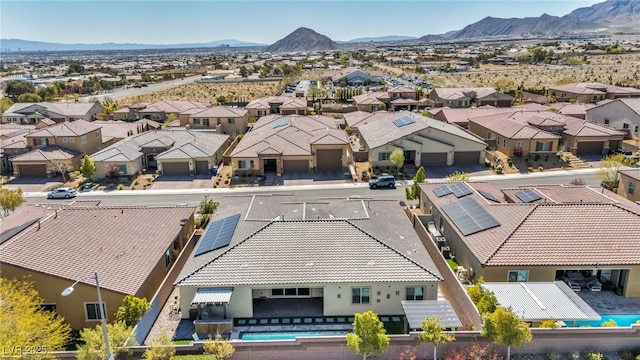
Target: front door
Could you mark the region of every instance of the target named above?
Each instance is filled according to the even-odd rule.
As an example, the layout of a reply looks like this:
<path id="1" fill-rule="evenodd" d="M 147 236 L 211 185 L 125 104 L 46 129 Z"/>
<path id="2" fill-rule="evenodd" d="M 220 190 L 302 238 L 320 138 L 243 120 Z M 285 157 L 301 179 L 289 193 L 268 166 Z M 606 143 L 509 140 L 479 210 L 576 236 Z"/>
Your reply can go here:
<path id="1" fill-rule="evenodd" d="M 277 170 L 277 159 L 264 159 L 263 162 L 263 167 L 265 172 L 276 172 Z"/>

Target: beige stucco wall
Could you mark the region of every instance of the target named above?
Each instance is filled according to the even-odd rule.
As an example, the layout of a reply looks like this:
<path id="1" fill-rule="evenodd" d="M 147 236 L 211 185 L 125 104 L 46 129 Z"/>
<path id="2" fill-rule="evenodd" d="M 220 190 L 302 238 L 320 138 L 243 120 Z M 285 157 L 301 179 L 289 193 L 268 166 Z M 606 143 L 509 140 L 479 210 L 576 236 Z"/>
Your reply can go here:
<path id="1" fill-rule="evenodd" d="M 132 175 L 136 174 L 143 169 L 143 165 L 142 161 L 143 157 L 139 157 L 139 158 L 129 162 L 120 162 L 98 161 L 94 162 L 96 170 L 92 178 L 99 179 L 104 179 L 107 167 L 112 164 L 118 165 L 126 165 L 127 172 L 121 175 Z"/>
<path id="2" fill-rule="evenodd" d="M 551 148 L 547 151 L 552 152 L 556 152 L 558 148 L 559 138 L 554 138 L 533 140 L 529 139 L 514 139 L 506 138 L 503 135 L 497 133 L 490 129 L 469 120 L 469 130 L 482 138 L 496 140 L 496 149 L 506 155 L 512 157 L 513 155 L 513 150 L 516 146 L 518 141 L 521 142 L 521 146 L 523 150 L 523 156 L 527 156 L 531 152 L 535 152 L 536 150 L 537 143 L 552 142 Z M 504 144 L 504 139 L 506 139 L 506 147 Z M 490 135 L 490 137 L 486 137 Z"/>
<path id="3" fill-rule="evenodd" d="M 630 200 L 635 202 L 640 200 L 640 181 L 632 179 L 632 178 L 624 174 L 620 173 L 618 178 L 620 179 L 617 193 L 622 196 Z M 635 186 L 633 194 L 629 194 L 629 187 L 631 182 L 633 182 Z"/>

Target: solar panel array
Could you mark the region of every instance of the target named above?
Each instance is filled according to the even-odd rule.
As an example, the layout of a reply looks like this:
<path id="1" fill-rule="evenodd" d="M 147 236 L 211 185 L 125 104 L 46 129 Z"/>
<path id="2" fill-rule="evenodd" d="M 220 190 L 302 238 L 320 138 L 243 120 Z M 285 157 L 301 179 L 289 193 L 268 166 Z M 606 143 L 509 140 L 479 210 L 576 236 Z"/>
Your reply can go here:
<path id="1" fill-rule="evenodd" d="M 457 198 L 472 194 L 473 191 L 464 183 L 454 183 L 456 184 L 444 185 L 433 189 L 433 191 L 437 197 L 445 196 L 453 193 Z"/>
<path id="2" fill-rule="evenodd" d="M 408 116 L 404 116 L 400 118 L 393 121 L 393 122 L 397 127 L 401 127 L 410 124 L 415 123 L 415 120 L 412 118 Z"/>
<path id="3" fill-rule="evenodd" d="M 452 193 L 452 191 L 449 187 L 448 185 L 444 185 L 433 189 L 434 194 L 435 193 L 437 197 L 441 197 Z"/>
<path id="4" fill-rule="evenodd" d="M 478 190 L 478 191 L 482 196 L 491 201 L 500 203 L 500 200 L 498 199 L 492 194 L 488 192 L 482 190 Z"/>
<path id="5" fill-rule="evenodd" d="M 526 189 L 521 191 L 515 192 L 515 196 L 519 198 L 522 202 L 526 203 L 530 203 L 534 201 L 542 199 L 542 197 L 536 192 L 530 189 Z"/>
<path id="6" fill-rule="evenodd" d="M 194 256 L 200 255 L 229 245 L 241 214 L 236 214 L 216 221 L 210 224 L 201 239 Z"/>
<path id="7" fill-rule="evenodd" d="M 282 119 L 277 121 L 273 123 L 273 127 L 274 129 L 280 127 L 285 126 L 289 124 L 289 120 L 288 118 L 284 118 Z"/>
<path id="8" fill-rule="evenodd" d="M 456 202 L 444 205 L 442 209 L 453 222 L 462 234 L 466 236 L 499 226 L 501 224 L 494 218 L 482 207 L 476 202 L 473 198 L 469 197 Z"/>

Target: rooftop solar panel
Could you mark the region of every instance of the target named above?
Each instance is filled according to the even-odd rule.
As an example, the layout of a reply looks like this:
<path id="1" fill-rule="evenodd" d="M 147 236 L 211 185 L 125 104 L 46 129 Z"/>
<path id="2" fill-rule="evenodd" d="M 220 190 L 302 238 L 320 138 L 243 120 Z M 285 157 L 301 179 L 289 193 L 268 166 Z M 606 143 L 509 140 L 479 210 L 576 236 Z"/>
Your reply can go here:
<path id="1" fill-rule="evenodd" d="M 433 191 L 437 197 L 441 197 L 452 193 L 452 192 L 448 185 L 444 185 L 433 189 Z"/>
<path id="2" fill-rule="evenodd" d="M 542 198 L 539 194 L 534 191 L 530 189 L 524 189 L 524 190 L 516 192 L 515 191 L 515 196 L 519 198 L 522 202 L 526 203 L 530 203 L 534 201 L 542 199 Z"/>
<path id="3" fill-rule="evenodd" d="M 462 234 L 466 236 L 495 227 L 500 226 L 500 223 L 494 218 L 472 198 L 470 197 L 445 205 L 441 208 L 453 222 Z"/>
<path id="4" fill-rule="evenodd" d="M 397 119 L 392 122 L 398 127 L 400 127 L 413 123 L 415 123 L 415 120 L 412 118 L 408 116 L 404 116 L 402 117 Z"/>
<path id="5" fill-rule="evenodd" d="M 273 127 L 274 129 L 280 127 L 285 126 L 289 124 L 289 120 L 288 118 L 284 118 L 282 119 L 277 121 L 273 123 Z"/>
<path id="6" fill-rule="evenodd" d="M 241 214 L 236 214 L 231 216 L 218 220 L 210 224 L 201 239 L 194 256 L 200 255 L 229 245 L 237 224 Z"/>
<path id="7" fill-rule="evenodd" d="M 448 185 L 451 190 L 452 193 L 458 198 L 468 195 L 472 194 L 472 191 L 466 184 L 462 183 L 456 183 Z"/>
<path id="8" fill-rule="evenodd" d="M 478 190 L 478 191 L 482 196 L 491 201 L 496 202 L 500 202 L 494 195 L 488 192 L 482 190 Z"/>

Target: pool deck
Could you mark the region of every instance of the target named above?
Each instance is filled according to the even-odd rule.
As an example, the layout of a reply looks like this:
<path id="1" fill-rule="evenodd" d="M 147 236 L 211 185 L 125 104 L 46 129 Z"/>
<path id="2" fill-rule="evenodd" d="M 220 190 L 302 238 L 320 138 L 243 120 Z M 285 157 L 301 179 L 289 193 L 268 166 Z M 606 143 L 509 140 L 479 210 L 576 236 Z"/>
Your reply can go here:
<path id="1" fill-rule="evenodd" d="M 240 340 L 242 333 L 253 332 L 257 332 L 261 333 L 268 332 L 312 332 L 335 331 L 340 331 L 349 332 L 353 330 L 353 326 L 349 324 L 321 325 L 304 325 L 275 326 L 246 326 L 248 327 L 235 326 L 233 332 L 231 333 L 230 340 Z M 335 335 L 338 336 L 345 336 L 343 335 Z"/>
<path id="2" fill-rule="evenodd" d="M 640 298 L 629 298 L 617 295 L 611 291 L 592 292 L 584 290 L 576 293 L 590 306 L 600 315 L 640 315 Z"/>

